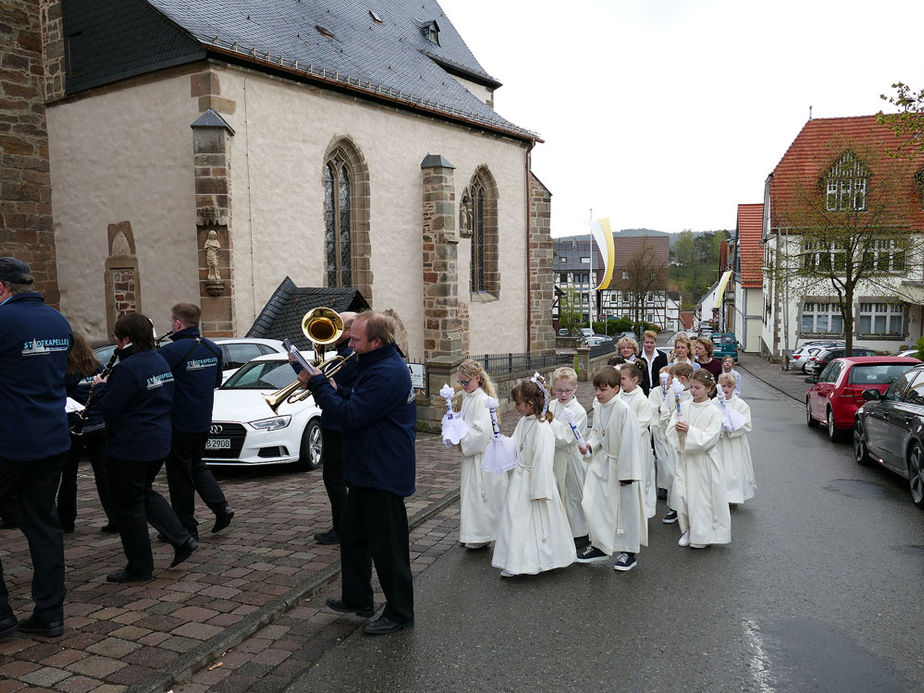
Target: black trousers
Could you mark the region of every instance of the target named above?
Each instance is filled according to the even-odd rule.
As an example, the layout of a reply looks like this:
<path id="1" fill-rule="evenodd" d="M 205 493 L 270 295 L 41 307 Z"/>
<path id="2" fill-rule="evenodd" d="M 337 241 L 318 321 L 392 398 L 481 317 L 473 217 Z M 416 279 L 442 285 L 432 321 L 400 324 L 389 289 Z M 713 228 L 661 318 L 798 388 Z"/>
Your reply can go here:
<path id="1" fill-rule="evenodd" d="M 340 527 L 341 537 L 342 599 L 345 604 L 358 608 L 371 607 L 374 602 L 371 580 L 371 573 L 373 562 L 387 602 L 383 615 L 398 623 L 413 621 L 413 585 L 410 564 L 408 523 L 404 499 L 387 491 L 350 485 Z"/>
<path id="2" fill-rule="evenodd" d="M 34 604 L 33 615 L 45 622 L 63 622 L 63 606 L 65 594 L 65 568 L 62 533 L 55 505 L 55 498 L 66 453 L 37 460 L 25 461 L 13 461 L 0 457 L 0 496 L 6 497 L 18 495 L 21 528 L 27 539 L 33 566 L 32 597 Z M 12 614 L 8 601 L 8 594 L 0 563 L 0 619 Z"/>
<path id="3" fill-rule="evenodd" d="M 134 574 L 145 574 L 153 571 L 153 555 L 147 526 L 148 522 L 176 548 L 188 541 L 190 534 L 182 525 L 173 510 L 164 498 L 152 488 L 152 484 L 163 464 L 163 460 L 141 461 L 118 459 L 110 457 L 107 461 L 113 504 L 123 546 L 128 562 L 125 570 Z"/>
<path id="4" fill-rule="evenodd" d="M 348 490 L 344 478 L 342 432 L 323 428 L 322 466 L 322 478 L 331 506 L 332 522 L 334 530 L 339 531 L 342 515 L 345 508 Z"/>
<path id="5" fill-rule="evenodd" d="M 109 523 L 115 525 L 114 514 L 111 500 L 106 463 L 107 447 L 107 437 L 105 427 L 85 433 L 80 436 L 71 436 L 71 448 L 64 463 L 57 501 L 58 516 L 62 527 L 73 529 L 75 523 L 77 510 L 77 474 L 81 455 L 85 451 L 90 461 L 96 486 L 103 510 Z"/>
<path id="6" fill-rule="evenodd" d="M 203 460 L 203 453 L 209 432 L 190 433 L 173 429 L 172 434 L 171 450 L 166 460 L 167 476 L 172 507 L 180 521 L 190 534 L 198 537 L 198 523 L 195 518 L 195 496 L 196 492 L 216 515 L 224 514 L 229 504 L 213 474 Z"/>

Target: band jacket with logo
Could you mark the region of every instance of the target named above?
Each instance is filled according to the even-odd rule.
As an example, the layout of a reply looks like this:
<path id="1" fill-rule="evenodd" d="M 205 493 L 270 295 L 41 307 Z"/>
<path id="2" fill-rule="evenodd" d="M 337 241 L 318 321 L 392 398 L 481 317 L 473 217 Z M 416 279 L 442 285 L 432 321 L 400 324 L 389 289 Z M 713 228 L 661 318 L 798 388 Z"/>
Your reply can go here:
<path id="1" fill-rule="evenodd" d="M 343 366 L 333 377 L 337 385 L 337 393 L 341 398 L 346 399 L 350 396 L 358 371 L 358 355 L 345 362 Z M 321 424 L 324 429 L 338 431 L 342 430 L 339 425 L 326 410 L 322 408 Z M 337 347 L 337 356 L 346 358 L 353 353 L 348 340 Z"/>
<path id="2" fill-rule="evenodd" d="M 159 349 L 159 353 L 167 362 L 174 375 L 175 389 L 172 411 L 172 426 L 177 430 L 189 433 L 207 432 L 211 424 L 215 388 L 222 384 L 222 360 L 220 348 L 210 340 L 201 337 L 199 327 L 189 327 L 172 335 L 172 341 Z"/>
<path id="3" fill-rule="evenodd" d="M 171 440 L 170 412 L 174 393 L 174 377 L 167 363 L 160 354 L 153 350 L 134 352 L 132 346 L 119 350 L 119 362 L 109 375 L 107 391 L 101 401 L 101 406 L 108 430 L 108 455 L 113 458 L 143 462 L 164 459 L 170 450 Z"/>
<path id="4" fill-rule="evenodd" d="M 337 394 L 322 374 L 312 377 L 309 384 L 316 401 L 345 434 L 343 439 L 344 476 L 347 484 L 383 490 L 404 497 L 411 495 L 415 489 L 416 459 L 416 396 L 412 387 L 408 368 L 393 343 L 366 353 L 358 354 L 358 371 L 349 398 L 345 399 Z"/>
<path id="5" fill-rule="evenodd" d="M 65 405 L 66 400 L 65 377 L 67 358 L 73 339 L 71 326 L 58 311 L 44 304 L 42 295 L 33 291 L 10 296 L 0 307 L 0 434 L 0 458 L 18 461 L 37 460 L 64 453 L 71 447 Z"/>
<path id="6" fill-rule="evenodd" d="M 66 384 L 67 396 L 81 404 L 86 405 L 92 392 L 94 397 L 82 428 L 82 433 L 88 433 L 103 428 L 105 424 L 100 403 L 107 386 L 104 381 L 94 387 L 92 383 L 94 375 L 101 374 L 105 367 L 100 365 L 96 370 L 93 375 L 85 377 L 77 374 L 66 376 Z M 79 418 L 79 414 L 75 412 L 68 415 L 69 426 L 73 427 Z"/>

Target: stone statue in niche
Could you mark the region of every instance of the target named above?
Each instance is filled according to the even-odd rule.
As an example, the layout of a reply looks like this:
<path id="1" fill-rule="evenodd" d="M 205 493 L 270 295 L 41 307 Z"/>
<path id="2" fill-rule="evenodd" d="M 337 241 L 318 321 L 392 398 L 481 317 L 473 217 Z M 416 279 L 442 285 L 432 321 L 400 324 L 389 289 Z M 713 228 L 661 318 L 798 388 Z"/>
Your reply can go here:
<path id="1" fill-rule="evenodd" d="M 218 251 L 222 249 L 215 230 L 210 230 L 203 247 L 206 252 L 206 256 L 208 271 L 208 281 L 211 282 L 221 281 L 218 256 Z"/>
<path id="2" fill-rule="evenodd" d="M 467 237 L 471 235 L 471 213 L 471 200 L 467 194 L 463 196 L 460 206 L 460 235 L 463 237 Z"/>

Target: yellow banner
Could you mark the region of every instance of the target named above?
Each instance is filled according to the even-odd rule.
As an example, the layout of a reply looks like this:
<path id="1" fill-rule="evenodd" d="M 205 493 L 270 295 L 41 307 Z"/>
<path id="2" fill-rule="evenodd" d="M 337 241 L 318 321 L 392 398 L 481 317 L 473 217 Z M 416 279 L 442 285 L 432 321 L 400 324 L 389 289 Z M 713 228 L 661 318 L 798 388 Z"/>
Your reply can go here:
<path id="1" fill-rule="evenodd" d="M 615 255 L 613 236 L 608 218 L 589 221 L 590 232 L 598 248 L 603 259 L 603 273 L 600 282 L 594 289 L 597 290 L 608 288 L 612 277 Z"/>

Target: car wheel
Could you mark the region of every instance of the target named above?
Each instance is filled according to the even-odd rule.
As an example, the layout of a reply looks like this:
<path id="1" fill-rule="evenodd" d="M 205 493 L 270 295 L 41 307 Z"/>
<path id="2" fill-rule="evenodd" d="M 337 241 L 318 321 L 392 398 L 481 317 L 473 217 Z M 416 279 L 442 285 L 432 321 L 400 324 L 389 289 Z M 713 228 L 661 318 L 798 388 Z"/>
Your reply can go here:
<path id="1" fill-rule="evenodd" d="M 853 440 L 855 457 L 855 461 L 861 465 L 867 465 L 871 462 L 865 440 L 865 431 L 862 419 L 856 418 L 853 431 Z"/>
<path id="2" fill-rule="evenodd" d="M 912 500 L 918 507 L 924 508 L 924 451 L 919 443 L 915 441 L 911 445 L 908 457 L 908 469 L 909 483 Z"/>
<path id="3" fill-rule="evenodd" d="M 806 422 L 808 427 L 813 428 L 818 426 L 819 424 L 816 420 L 812 418 L 811 411 L 810 403 L 808 399 L 806 401 Z"/>
<path id="4" fill-rule="evenodd" d="M 300 456 L 295 468 L 301 471 L 308 471 L 316 469 L 321 466 L 322 461 L 323 443 L 323 438 L 319 420 L 316 418 L 310 420 L 304 429 L 300 449 Z"/>
<path id="5" fill-rule="evenodd" d="M 826 422 L 827 435 L 830 441 L 835 442 L 841 440 L 843 436 L 842 432 L 835 428 L 833 412 L 829 407 L 827 411 Z"/>

